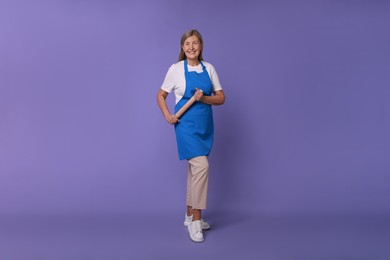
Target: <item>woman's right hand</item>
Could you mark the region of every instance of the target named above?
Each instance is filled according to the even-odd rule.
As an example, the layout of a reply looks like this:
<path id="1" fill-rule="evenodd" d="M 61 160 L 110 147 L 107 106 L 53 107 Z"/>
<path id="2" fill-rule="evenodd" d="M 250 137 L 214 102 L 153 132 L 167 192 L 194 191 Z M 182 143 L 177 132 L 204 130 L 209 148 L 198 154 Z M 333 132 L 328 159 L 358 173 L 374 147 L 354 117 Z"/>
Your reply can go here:
<path id="1" fill-rule="evenodd" d="M 170 115 L 166 117 L 167 122 L 172 125 L 177 124 L 175 123 L 179 122 L 179 119 L 174 115 Z"/>

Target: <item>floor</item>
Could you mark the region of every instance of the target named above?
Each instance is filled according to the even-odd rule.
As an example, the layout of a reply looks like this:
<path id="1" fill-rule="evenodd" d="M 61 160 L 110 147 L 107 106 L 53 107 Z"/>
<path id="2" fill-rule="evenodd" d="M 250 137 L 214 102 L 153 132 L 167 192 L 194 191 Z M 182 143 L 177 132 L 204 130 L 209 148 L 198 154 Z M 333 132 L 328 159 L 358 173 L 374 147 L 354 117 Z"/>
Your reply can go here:
<path id="1" fill-rule="evenodd" d="M 212 226 L 211 230 L 205 232 L 205 243 L 195 243 L 190 240 L 186 229 L 182 224 L 184 215 L 178 214 L 161 216 L 157 219 L 150 215 L 116 215 L 112 214 L 84 215 L 71 214 L 63 215 L 38 215 L 0 216 L 0 260 L 122 260 L 128 259 L 143 260 L 210 259 L 271 260 L 337 260 L 390 260 L 390 216 L 337 215 L 321 216 L 317 215 L 293 216 L 274 216 L 259 214 L 244 214 L 217 212 L 211 212 L 204 216 Z"/>

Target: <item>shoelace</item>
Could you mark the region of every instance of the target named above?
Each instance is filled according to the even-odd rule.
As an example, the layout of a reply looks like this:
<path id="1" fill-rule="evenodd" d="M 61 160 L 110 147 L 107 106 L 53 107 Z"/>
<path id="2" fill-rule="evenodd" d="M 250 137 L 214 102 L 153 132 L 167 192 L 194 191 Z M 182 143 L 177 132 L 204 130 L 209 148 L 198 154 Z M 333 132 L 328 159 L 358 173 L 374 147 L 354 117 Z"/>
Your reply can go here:
<path id="1" fill-rule="evenodd" d="M 196 223 L 195 225 L 191 225 L 192 230 L 194 233 L 194 235 L 200 232 L 201 234 L 202 232 L 201 222 Z"/>

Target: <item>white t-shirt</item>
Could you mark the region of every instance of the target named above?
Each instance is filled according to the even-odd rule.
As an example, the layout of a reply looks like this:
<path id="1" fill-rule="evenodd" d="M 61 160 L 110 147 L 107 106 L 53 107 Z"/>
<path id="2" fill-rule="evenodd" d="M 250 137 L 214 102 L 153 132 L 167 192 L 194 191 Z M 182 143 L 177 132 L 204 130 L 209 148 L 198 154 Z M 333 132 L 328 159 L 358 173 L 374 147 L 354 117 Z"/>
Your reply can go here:
<path id="1" fill-rule="evenodd" d="M 163 83 L 161 89 L 169 93 L 170 93 L 174 90 L 176 103 L 184 96 L 186 83 L 185 76 L 184 65 L 184 61 L 179 61 L 171 66 L 168 70 Z M 213 87 L 213 92 L 218 91 L 223 89 L 221 85 L 216 71 L 214 67 L 209 62 L 202 61 L 206 69 L 209 74 Z M 197 66 L 192 66 L 188 65 L 188 71 L 195 71 L 199 73 L 203 72 L 202 65 L 200 64 Z"/>

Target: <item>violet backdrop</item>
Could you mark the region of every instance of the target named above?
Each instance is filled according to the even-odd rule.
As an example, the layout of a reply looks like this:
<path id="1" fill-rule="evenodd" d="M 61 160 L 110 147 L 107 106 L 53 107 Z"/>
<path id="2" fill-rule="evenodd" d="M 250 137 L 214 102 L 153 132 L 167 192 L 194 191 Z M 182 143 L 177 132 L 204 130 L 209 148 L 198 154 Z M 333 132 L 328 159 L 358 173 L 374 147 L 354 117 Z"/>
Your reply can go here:
<path id="1" fill-rule="evenodd" d="M 106 212 L 121 213 L 167 211 L 183 212 L 185 200 L 186 163 L 178 160 L 173 128 L 165 122 L 156 104 L 156 94 L 170 65 L 177 61 L 181 33 L 196 27 L 204 36 L 204 57 L 216 67 L 227 98 L 225 105 L 214 108 L 216 134 L 211 159 L 209 210 L 235 210 L 280 213 L 319 213 L 323 212 L 377 214 L 390 214 L 390 159 L 390 72 L 390 5 L 385 1 L 152 1 L 28 1 L 0 1 L 0 214 L 62 213 L 67 212 Z M 174 100 L 171 94 L 168 99 L 172 109 Z"/>

